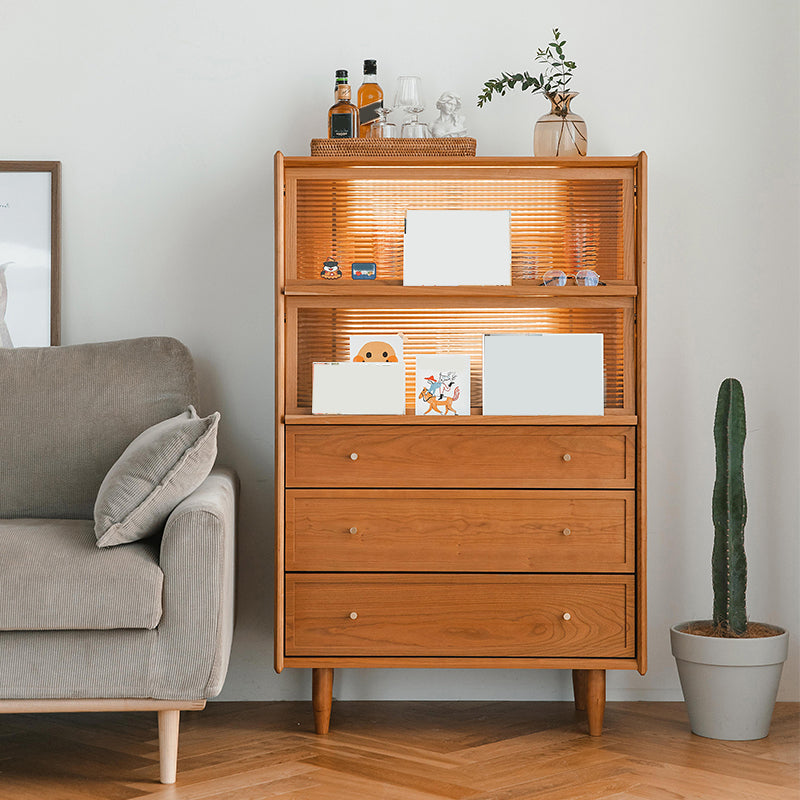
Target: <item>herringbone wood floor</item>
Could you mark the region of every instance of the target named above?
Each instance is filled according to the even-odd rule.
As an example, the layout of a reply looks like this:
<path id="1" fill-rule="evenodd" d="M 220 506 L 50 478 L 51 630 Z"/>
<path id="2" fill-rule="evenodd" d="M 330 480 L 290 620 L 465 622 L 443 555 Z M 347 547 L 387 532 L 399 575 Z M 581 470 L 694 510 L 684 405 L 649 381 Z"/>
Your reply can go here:
<path id="1" fill-rule="evenodd" d="M 146 713 L 0 715 L 0 799 L 5 800 L 202 800 L 261 800 L 361 800 L 623 800 L 793 800 L 800 797 L 800 704 L 778 704 L 768 739 L 737 743 L 702 739 L 690 733 L 682 703 L 608 703 L 603 737 L 588 738 L 585 722 L 569 703 L 447 702 L 334 702 L 331 733 L 324 738 L 314 734 L 310 703 L 210 703 L 205 711 L 182 713 L 178 782 L 173 788 L 158 785 L 156 714 Z"/>

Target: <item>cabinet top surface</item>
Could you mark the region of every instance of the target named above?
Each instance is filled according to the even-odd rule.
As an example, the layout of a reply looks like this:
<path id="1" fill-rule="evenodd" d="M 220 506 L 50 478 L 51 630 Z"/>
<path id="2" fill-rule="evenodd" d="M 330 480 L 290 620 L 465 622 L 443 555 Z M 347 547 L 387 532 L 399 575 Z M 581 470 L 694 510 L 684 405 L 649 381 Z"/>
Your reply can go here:
<path id="1" fill-rule="evenodd" d="M 457 167 L 465 168 L 504 167 L 568 168 L 635 167 L 646 154 L 642 152 L 629 156 L 589 156 L 574 158 L 549 158 L 525 156 L 486 156 L 441 158 L 437 157 L 370 157 L 313 156 L 287 156 L 278 150 L 275 155 L 276 160 L 282 161 L 285 167 L 329 167 L 333 168 L 416 167 L 442 168 Z"/>

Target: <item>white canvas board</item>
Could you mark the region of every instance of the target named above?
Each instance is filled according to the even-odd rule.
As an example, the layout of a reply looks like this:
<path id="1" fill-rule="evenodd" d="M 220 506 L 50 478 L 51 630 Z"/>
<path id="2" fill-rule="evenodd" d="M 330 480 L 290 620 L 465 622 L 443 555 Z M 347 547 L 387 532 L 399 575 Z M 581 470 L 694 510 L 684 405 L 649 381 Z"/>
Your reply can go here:
<path id="1" fill-rule="evenodd" d="M 404 243 L 403 284 L 414 286 L 511 285 L 510 210 L 475 210 L 409 209 L 406 214 L 406 228 Z"/>
<path id="2" fill-rule="evenodd" d="M 603 334 L 485 334 L 483 340 L 483 415 L 604 415 L 604 403 Z"/>
<path id="3" fill-rule="evenodd" d="M 49 346 L 51 339 L 51 174 L 47 172 L 0 172 L 0 347 Z"/>
<path id="4" fill-rule="evenodd" d="M 399 334 L 354 334 L 349 337 L 350 361 L 381 362 L 387 362 L 403 361 L 403 336 Z"/>
<path id="5" fill-rule="evenodd" d="M 405 414 L 405 371 L 403 362 L 388 363 L 348 362 L 314 362 L 312 377 L 312 414 Z"/>
<path id="6" fill-rule="evenodd" d="M 415 360 L 415 415 L 471 415 L 470 393 L 470 359 L 469 355 L 450 354 L 418 355 Z"/>

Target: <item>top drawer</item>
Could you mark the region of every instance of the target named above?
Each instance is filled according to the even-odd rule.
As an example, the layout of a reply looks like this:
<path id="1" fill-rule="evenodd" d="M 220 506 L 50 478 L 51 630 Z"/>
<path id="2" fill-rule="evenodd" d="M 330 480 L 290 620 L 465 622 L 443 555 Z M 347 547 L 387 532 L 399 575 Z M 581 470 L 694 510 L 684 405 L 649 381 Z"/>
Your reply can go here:
<path id="1" fill-rule="evenodd" d="M 631 427 L 583 426 L 474 426 L 455 428 L 406 425 L 399 426 L 383 425 L 305 425 L 286 428 L 286 483 L 287 487 L 508 488 L 633 488 L 635 478 L 635 429 Z"/>

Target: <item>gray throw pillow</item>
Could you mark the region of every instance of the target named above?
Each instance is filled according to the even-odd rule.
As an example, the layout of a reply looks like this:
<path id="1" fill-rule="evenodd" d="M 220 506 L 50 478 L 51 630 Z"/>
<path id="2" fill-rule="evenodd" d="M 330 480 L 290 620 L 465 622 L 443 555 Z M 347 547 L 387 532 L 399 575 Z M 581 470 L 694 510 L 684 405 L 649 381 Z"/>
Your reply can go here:
<path id="1" fill-rule="evenodd" d="M 160 531 L 171 511 L 203 482 L 212 469 L 217 453 L 216 435 L 220 416 L 218 412 L 204 418 L 198 416 L 192 405 L 187 411 L 173 418 L 157 423 L 140 434 L 125 450 L 102 481 L 94 507 L 95 534 L 99 548 L 140 540 Z"/>

